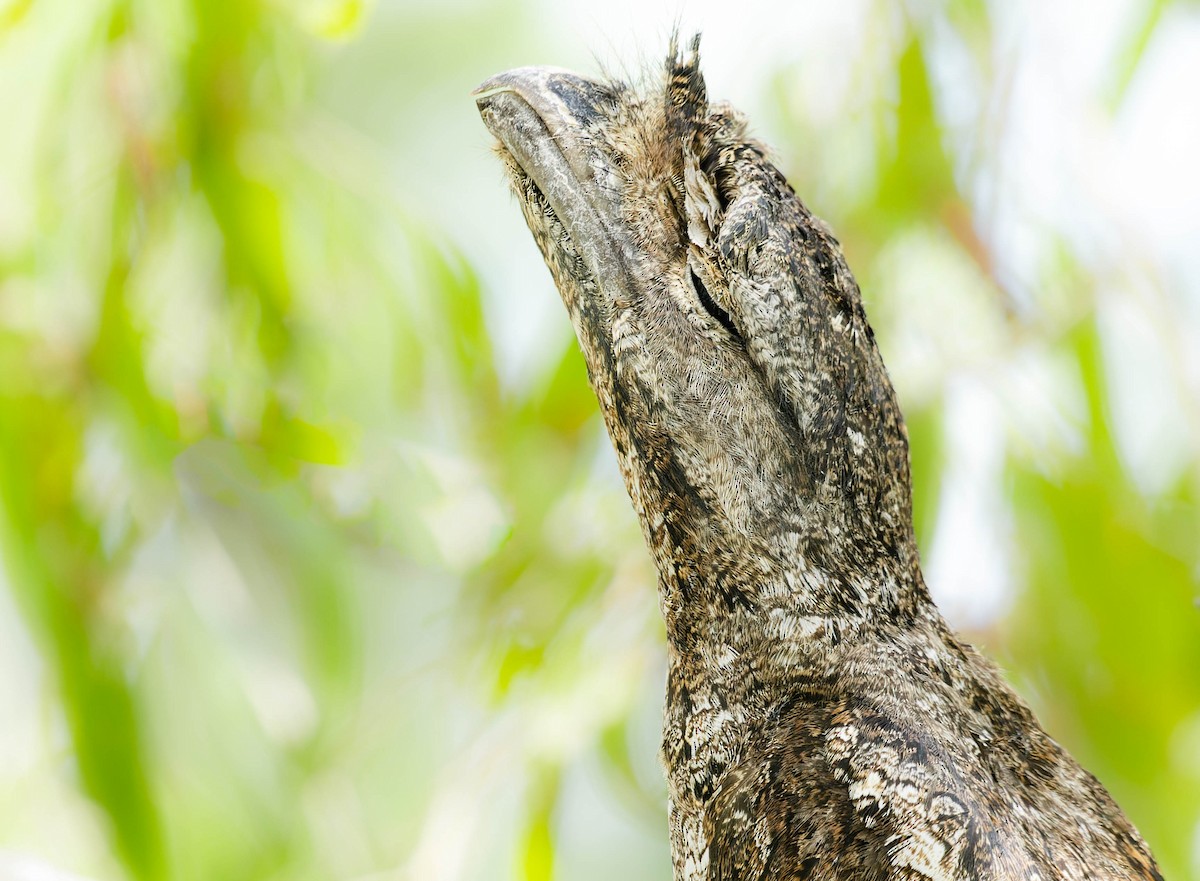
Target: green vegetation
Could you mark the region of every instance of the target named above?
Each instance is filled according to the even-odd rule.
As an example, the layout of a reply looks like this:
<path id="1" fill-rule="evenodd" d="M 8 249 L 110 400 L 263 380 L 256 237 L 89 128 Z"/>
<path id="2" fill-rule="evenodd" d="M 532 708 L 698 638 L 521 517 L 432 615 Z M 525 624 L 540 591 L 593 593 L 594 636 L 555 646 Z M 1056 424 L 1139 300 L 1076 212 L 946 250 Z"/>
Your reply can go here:
<path id="1" fill-rule="evenodd" d="M 584 67 L 588 59 L 553 58 L 532 12 L 488 6 L 441 13 L 345 0 L 285 4 L 268 0 L 8 0 L 0 13 L 0 503 L 0 869 L 13 853 L 102 879 L 668 878 L 662 785 L 655 761 L 663 650 L 652 574 L 564 317 L 523 374 L 505 363 L 499 266 L 473 265 L 448 211 L 430 213 L 411 177 L 454 179 L 459 169 L 397 164 L 397 127 L 422 131 L 429 157 L 467 124 L 479 164 L 490 160 L 466 89 L 502 66 L 544 59 Z M 1190 451 L 1155 481 L 1140 480 L 1121 444 L 1112 380 L 1123 364 L 1110 304 L 1169 315 L 1179 304 L 1143 253 L 1086 254 L 1065 223 L 1042 225 L 1035 275 L 1013 284 L 1002 239 L 982 224 L 991 148 L 948 124 L 931 60 L 950 43 L 966 55 L 986 97 L 1002 91 L 1002 49 L 984 3 L 960 1 L 920 21 L 891 11 L 861 45 L 851 105 L 834 125 L 799 98 L 805 63 L 773 73 L 767 108 L 782 167 L 847 245 L 910 419 L 919 536 L 933 548 L 955 472 L 954 399 L 965 383 L 997 403 L 999 516 L 1013 597 L 969 634 L 1003 663 L 1054 734 L 1111 788 L 1150 841 L 1170 878 L 1200 877 L 1200 665 L 1200 424 L 1175 322 L 1150 323 L 1181 400 L 1192 402 L 1172 428 Z M 1117 114 L 1172 3 L 1148 0 L 1129 43 L 1113 48 L 1115 79 L 1096 101 Z M 537 297 L 555 298 L 548 274 L 539 274 Z"/>

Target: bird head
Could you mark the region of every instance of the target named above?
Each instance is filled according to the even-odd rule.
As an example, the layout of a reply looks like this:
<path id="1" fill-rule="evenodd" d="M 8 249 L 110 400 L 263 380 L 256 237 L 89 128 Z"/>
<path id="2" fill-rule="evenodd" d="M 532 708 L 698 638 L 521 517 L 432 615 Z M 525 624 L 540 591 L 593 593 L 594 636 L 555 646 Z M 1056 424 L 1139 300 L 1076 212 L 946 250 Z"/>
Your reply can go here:
<path id="1" fill-rule="evenodd" d="M 885 557 L 913 557 L 906 432 L 851 273 L 829 228 L 806 209 L 735 110 L 710 103 L 699 67 L 698 38 L 684 54 L 671 45 L 664 83 L 643 91 L 550 68 L 519 68 L 481 84 L 476 98 L 532 232 L 568 310 L 629 489 L 660 568 L 693 578 L 696 559 L 753 578 L 752 568 L 804 567 L 825 556 L 851 554 L 865 566 Z"/>

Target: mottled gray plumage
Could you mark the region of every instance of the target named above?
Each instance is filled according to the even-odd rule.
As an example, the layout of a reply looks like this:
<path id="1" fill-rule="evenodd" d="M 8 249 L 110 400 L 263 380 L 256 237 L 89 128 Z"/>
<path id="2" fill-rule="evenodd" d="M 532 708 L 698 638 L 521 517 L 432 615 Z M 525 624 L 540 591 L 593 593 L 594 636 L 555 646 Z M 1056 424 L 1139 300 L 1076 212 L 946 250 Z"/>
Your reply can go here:
<path id="1" fill-rule="evenodd" d="M 681 881 L 881 881 L 895 879 L 1160 879 L 1146 845 L 1101 785 L 1052 740 L 992 665 L 951 633 L 925 589 L 913 536 L 906 430 L 853 278 L 829 228 L 807 210 L 732 109 L 708 103 L 695 43 L 685 57 L 671 47 L 665 86 L 640 95 L 625 85 L 543 68 L 516 69 L 487 81 L 476 94 L 482 117 L 496 137 L 527 221 L 570 313 L 624 478 L 656 564 L 669 645 L 669 673 L 663 742 L 675 877 Z"/>

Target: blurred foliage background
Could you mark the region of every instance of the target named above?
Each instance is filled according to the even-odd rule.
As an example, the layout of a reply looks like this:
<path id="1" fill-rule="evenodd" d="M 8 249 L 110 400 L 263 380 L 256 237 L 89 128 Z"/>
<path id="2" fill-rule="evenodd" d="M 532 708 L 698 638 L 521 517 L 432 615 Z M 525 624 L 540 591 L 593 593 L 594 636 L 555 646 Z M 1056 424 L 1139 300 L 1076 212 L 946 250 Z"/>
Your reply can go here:
<path id="1" fill-rule="evenodd" d="M 1002 664 L 1052 732 L 1107 784 L 1154 847 L 1169 879 L 1200 878 L 1200 345 L 1197 82 L 1200 32 L 1195 4 L 1174 0 L 1085 3 L 913 2 L 684 4 L 414 3 L 355 0 L 3 0 L 0 16 L 0 877 L 18 879 L 660 879 L 670 877 L 657 739 L 665 659 L 652 574 L 558 298 L 505 186 L 467 92 L 490 73 L 525 63 L 654 71 L 673 25 L 704 30 L 710 93 L 744 107 L 801 194 L 840 233 L 910 421 L 918 528 L 932 588 L 952 620 Z"/>

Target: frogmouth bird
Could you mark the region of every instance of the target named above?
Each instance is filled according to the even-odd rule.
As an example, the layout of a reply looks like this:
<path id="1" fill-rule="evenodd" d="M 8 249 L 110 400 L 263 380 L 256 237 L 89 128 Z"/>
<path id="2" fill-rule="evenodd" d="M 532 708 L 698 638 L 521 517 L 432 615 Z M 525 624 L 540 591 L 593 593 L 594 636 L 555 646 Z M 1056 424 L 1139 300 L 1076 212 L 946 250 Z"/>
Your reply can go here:
<path id="1" fill-rule="evenodd" d="M 854 280 L 830 228 L 808 210 L 733 109 L 707 100 L 696 40 L 685 53 L 671 45 L 664 84 L 645 90 L 548 68 L 520 68 L 489 79 L 474 93 L 524 214 L 569 313 L 628 490 L 656 565 L 668 644 L 668 676 L 662 754 L 668 780 L 670 847 L 677 881 L 860 881 L 1162 878 L 1148 847 L 1100 783 L 1050 738 L 993 665 L 952 633 L 926 591 L 914 541 L 906 429 Z"/>

